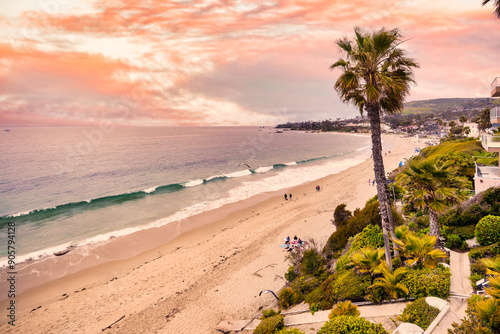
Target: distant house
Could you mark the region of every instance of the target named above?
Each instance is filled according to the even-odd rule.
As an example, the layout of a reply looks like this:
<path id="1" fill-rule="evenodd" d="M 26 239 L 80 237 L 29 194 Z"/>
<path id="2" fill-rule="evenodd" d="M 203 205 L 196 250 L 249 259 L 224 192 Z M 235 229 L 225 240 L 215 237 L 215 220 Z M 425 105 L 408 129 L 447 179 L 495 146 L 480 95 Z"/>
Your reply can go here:
<path id="1" fill-rule="evenodd" d="M 497 166 L 478 166 L 476 163 L 476 170 L 474 178 L 474 183 L 476 194 L 493 186 L 500 185 L 500 168 Z M 494 134 L 483 133 L 481 136 L 481 143 L 484 149 L 491 153 L 495 152 L 500 153 L 500 135 L 492 135 Z M 491 97 L 500 97 L 500 77 L 498 77 L 492 82 L 491 89 Z M 499 107 L 490 110 L 490 122 L 494 125 L 500 124 Z"/>
<path id="2" fill-rule="evenodd" d="M 468 137 L 475 138 L 479 137 L 480 132 L 479 134 L 478 124 L 473 122 L 465 122 L 464 125 L 464 127 L 469 127 L 471 131 L 468 135 Z"/>

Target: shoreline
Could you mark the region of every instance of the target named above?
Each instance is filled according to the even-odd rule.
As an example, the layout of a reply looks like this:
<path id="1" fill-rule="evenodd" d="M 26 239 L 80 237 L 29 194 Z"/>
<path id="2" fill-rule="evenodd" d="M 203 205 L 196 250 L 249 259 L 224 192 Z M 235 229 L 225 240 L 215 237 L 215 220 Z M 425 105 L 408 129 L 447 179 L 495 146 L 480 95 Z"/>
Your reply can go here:
<path id="1" fill-rule="evenodd" d="M 286 190 L 294 194 L 292 202 L 285 202 L 280 191 L 258 195 L 246 200 L 229 204 L 212 212 L 202 213 L 190 221 L 190 227 L 172 226 L 169 232 L 149 234 L 119 243 L 107 250 L 109 261 L 43 284 L 18 295 L 16 300 L 21 301 L 15 331 L 44 328 L 48 332 L 55 328 L 88 332 L 95 332 L 109 325 L 125 314 L 125 318 L 115 325 L 119 332 L 132 333 L 134 328 L 140 332 L 190 333 L 195 327 L 201 332 L 215 332 L 214 326 L 226 316 L 251 317 L 261 305 L 275 303 L 268 297 L 256 295 L 263 289 L 278 289 L 285 284 L 282 276 L 289 264 L 283 261 L 285 254 L 278 246 L 286 234 L 297 235 L 303 239 L 314 238 L 327 238 L 335 230 L 330 221 L 337 204 L 346 203 L 349 211 L 361 206 L 376 193 L 375 187 L 369 186 L 366 181 L 373 176 L 372 162 L 369 160 L 336 174 Z M 411 140 L 385 136 L 393 142 L 392 153 L 384 158 L 387 171 L 396 168 L 399 161 L 410 156 L 417 144 Z M 153 249 L 130 256 L 135 245 L 148 241 Z M 322 192 L 314 191 L 314 183 L 321 184 Z M 11 330 L 2 320 L 0 329 Z M 59 259 L 69 259 L 71 252 Z M 0 302 L 1 307 L 6 306 L 5 301 Z"/>
<path id="2" fill-rule="evenodd" d="M 17 292 L 22 293 L 51 281 L 61 278 L 111 262 L 130 259 L 142 253 L 147 252 L 170 242 L 181 235 L 190 231 L 213 223 L 226 218 L 232 212 L 253 206 L 277 196 L 282 196 L 284 191 L 316 182 L 318 180 L 313 180 L 278 190 L 263 192 L 245 199 L 228 203 L 210 210 L 198 213 L 183 219 L 173 221 L 163 225 L 155 226 L 156 222 L 162 218 L 140 227 L 132 227 L 112 232 L 104 233 L 110 237 L 97 241 L 71 246 L 67 243 L 31 253 L 27 255 L 17 255 L 18 262 L 16 262 L 17 278 L 24 283 L 17 288 Z M 6 264 L 0 270 L 0 291 L 7 286 L 8 269 Z M 34 257 L 28 255 L 45 252 L 50 249 L 50 253 Z M 7 298 L 7 294 L 0 294 L 0 304 Z M 367 134 L 349 134 L 353 136 L 369 138 Z M 102 239 L 102 234 L 89 239 Z M 340 173 L 346 169 L 340 171 L 322 178 Z M 50 272 L 46 272 L 46 268 L 51 268 Z M 55 255 L 62 252 L 63 256 Z M 128 230 L 133 232 L 124 233 Z"/>

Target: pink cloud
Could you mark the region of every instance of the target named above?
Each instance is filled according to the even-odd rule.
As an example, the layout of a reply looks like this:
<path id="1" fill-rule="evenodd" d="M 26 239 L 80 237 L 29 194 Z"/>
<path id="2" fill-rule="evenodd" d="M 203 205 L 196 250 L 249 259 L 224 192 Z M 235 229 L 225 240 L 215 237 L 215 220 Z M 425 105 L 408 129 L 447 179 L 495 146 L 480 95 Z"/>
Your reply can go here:
<path id="1" fill-rule="evenodd" d="M 215 122 L 231 122 L 226 116 L 215 119 L 213 108 L 234 109 L 235 121 L 260 115 L 280 115 L 292 119 L 331 118 L 356 115 L 358 111 L 341 103 L 332 87 L 338 73 L 329 71 L 329 67 L 340 55 L 334 41 L 343 36 L 353 36 L 353 26 L 357 25 L 371 29 L 399 27 L 409 40 L 402 45 L 422 66 L 416 73 L 418 83 L 410 98 L 473 97 L 478 95 L 484 78 L 497 68 L 494 55 L 500 48 L 499 21 L 492 20 L 490 11 L 480 6 L 465 8 L 465 1 L 443 13 L 441 5 L 422 0 L 409 7 L 398 1 L 334 1 L 282 0 L 266 3 L 227 0 L 208 4 L 201 0 L 181 2 L 123 0 L 100 3 L 81 14 L 75 12 L 51 14 L 35 10 L 23 13 L 18 21 L 0 19 L 0 27 L 11 27 L 22 22 L 36 28 L 34 34 L 9 43 L 0 44 L 0 59 L 6 64 L 0 74 L 0 87 L 4 97 L 0 105 L 0 122 L 12 122 L 17 112 L 23 125 L 25 115 L 31 115 L 40 123 L 45 118 L 57 123 L 72 122 L 96 122 L 103 119 L 125 124 L 211 124 Z M 114 38 L 120 38 L 136 48 L 137 54 L 117 54 L 91 49 L 92 42 L 105 38 L 112 44 Z"/>

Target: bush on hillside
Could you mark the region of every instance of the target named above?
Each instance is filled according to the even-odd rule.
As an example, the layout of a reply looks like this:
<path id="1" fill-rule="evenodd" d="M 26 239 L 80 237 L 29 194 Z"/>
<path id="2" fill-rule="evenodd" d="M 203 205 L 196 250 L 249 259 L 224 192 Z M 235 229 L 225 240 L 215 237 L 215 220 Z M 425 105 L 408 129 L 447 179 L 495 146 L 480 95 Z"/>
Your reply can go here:
<path id="1" fill-rule="evenodd" d="M 303 275 L 319 276 L 326 270 L 325 265 L 326 263 L 324 258 L 318 253 L 316 249 L 312 248 L 304 252 L 300 264 L 300 273 Z"/>
<path id="2" fill-rule="evenodd" d="M 473 155 L 477 152 L 483 152 L 484 150 L 481 145 L 480 141 L 474 140 L 475 141 L 467 140 L 458 140 L 454 141 L 448 141 L 435 146 L 430 146 L 422 149 L 419 156 L 429 159 L 435 159 L 440 156 L 445 155 L 451 153 L 463 153 L 467 155 Z"/>
<path id="3" fill-rule="evenodd" d="M 420 327 L 425 330 L 428 328 L 431 323 L 440 312 L 437 308 L 431 306 L 426 302 L 425 298 L 419 298 L 405 307 L 402 314 L 397 318 L 402 322 L 412 323 Z"/>
<path id="4" fill-rule="evenodd" d="M 435 160 L 437 166 L 442 166 L 451 164 L 454 171 L 457 176 L 462 176 L 467 177 L 468 180 L 472 181 L 475 174 L 475 161 L 473 156 L 468 154 L 462 153 L 448 153 L 444 155 L 438 156 Z"/>
<path id="5" fill-rule="evenodd" d="M 346 204 L 339 204 L 335 209 L 334 214 L 334 218 L 333 222 L 337 228 L 338 228 L 344 225 L 352 216 L 352 212 L 348 210 L 346 210 Z"/>
<path id="6" fill-rule="evenodd" d="M 318 332 L 318 334 L 387 334 L 387 331 L 383 328 L 381 324 L 375 324 L 370 322 L 364 318 L 344 315 L 335 317 L 328 321 L 324 325 Z"/>
<path id="7" fill-rule="evenodd" d="M 416 298 L 431 296 L 438 297 L 444 299 L 448 297 L 450 289 L 450 280 L 451 274 L 449 269 L 442 266 L 438 266 L 434 268 L 412 269 L 408 270 L 402 280 L 401 283 L 407 287 L 409 291 L 409 296 Z"/>
<path id="8" fill-rule="evenodd" d="M 342 272 L 338 272 L 332 275 L 325 281 L 323 283 L 321 287 L 323 294 L 320 309 L 326 309 L 331 308 L 336 302 L 345 300 L 358 301 L 363 300 L 368 288 L 372 284 L 371 275 L 358 275 L 352 270 L 347 270 Z"/>
<path id="9" fill-rule="evenodd" d="M 492 257 L 496 256 L 500 254 L 500 247 L 499 243 L 495 243 L 487 246 L 477 247 L 476 247 L 470 250 L 468 254 L 470 259 L 475 260 Z"/>
<path id="10" fill-rule="evenodd" d="M 261 315 L 260 319 L 263 319 L 271 317 L 277 315 L 281 313 L 281 311 L 276 312 L 275 310 L 271 308 L 272 309 L 264 310 L 262 312 L 262 317 Z"/>
<path id="11" fill-rule="evenodd" d="M 300 330 L 295 328 L 290 328 L 292 329 L 283 329 L 280 331 L 276 333 L 278 334 L 304 334 L 304 332 Z"/>
<path id="12" fill-rule="evenodd" d="M 451 249 L 461 249 L 465 250 L 467 246 L 464 240 L 461 239 L 458 235 L 451 233 L 452 234 L 447 234 L 446 237 L 445 247 Z"/>
<path id="13" fill-rule="evenodd" d="M 339 258 L 336 265 L 336 272 L 346 270 L 350 261 L 350 256 L 355 252 L 363 248 L 367 247 L 371 247 L 375 249 L 379 248 L 384 247 L 383 234 L 380 228 L 376 225 L 368 225 L 358 234 L 354 237 L 352 243 L 350 247 L 344 255 Z"/>
<path id="14" fill-rule="evenodd" d="M 280 314 L 263 319 L 255 329 L 253 333 L 256 334 L 274 334 L 278 331 L 284 328 L 284 316 Z"/>
<path id="15" fill-rule="evenodd" d="M 477 224 L 475 229 L 475 233 L 478 243 L 483 246 L 490 245 L 496 243 L 500 241 L 500 217 L 498 216 L 488 215 L 480 220 Z"/>
<path id="16" fill-rule="evenodd" d="M 351 303 L 353 302 L 349 301 L 343 301 L 345 302 L 340 302 L 336 304 L 334 308 L 331 311 L 329 315 L 329 319 L 331 319 L 335 317 L 343 315 L 354 316 L 359 316 L 360 312 L 357 306 Z"/>
<path id="17" fill-rule="evenodd" d="M 360 232 L 369 224 L 381 226 L 381 219 L 379 211 L 379 205 L 377 201 L 376 203 L 367 204 L 363 209 L 356 209 L 352 217 L 336 230 L 329 238 L 323 250 L 324 253 L 333 258 L 334 253 L 339 252 L 346 246 L 349 238 Z"/>
<path id="18" fill-rule="evenodd" d="M 288 288 L 283 288 L 279 293 L 279 305 L 280 307 L 285 309 L 291 306 L 299 303 L 303 301 L 304 300 L 304 296 L 297 291 L 292 290 L 294 289 Z"/>
<path id="19" fill-rule="evenodd" d="M 438 219 L 440 225 L 444 225 L 452 227 L 456 227 L 472 225 L 476 225 L 479 221 L 479 220 L 488 215 L 493 215 L 500 216 L 500 187 L 494 187 L 488 189 L 472 198 L 469 202 L 457 207 L 450 209 L 441 215 Z"/>

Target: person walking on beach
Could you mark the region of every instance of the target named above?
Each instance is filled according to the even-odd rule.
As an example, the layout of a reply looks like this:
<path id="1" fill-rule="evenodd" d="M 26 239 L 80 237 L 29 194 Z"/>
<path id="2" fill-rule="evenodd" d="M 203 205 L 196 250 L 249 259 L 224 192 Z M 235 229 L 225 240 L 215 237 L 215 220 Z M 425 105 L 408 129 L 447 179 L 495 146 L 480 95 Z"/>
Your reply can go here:
<path id="1" fill-rule="evenodd" d="M 290 201 L 292 201 L 292 194 L 290 192 L 289 197 Z"/>
<path id="2" fill-rule="evenodd" d="M 320 191 L 320 187 L 318 184 L 316 187 L 317 192 L 318 191 Z"/>
<path id="3" fill-rule="evenodd" d="M 284 199 L 287 200 L 288 200 L 286 192 L 284 195 Z"/>
<path id="4" fill-rule="evenodd" d="M 374 186 L 375 182 L 375 178 L 372 182 L 372 186 Z"/>

